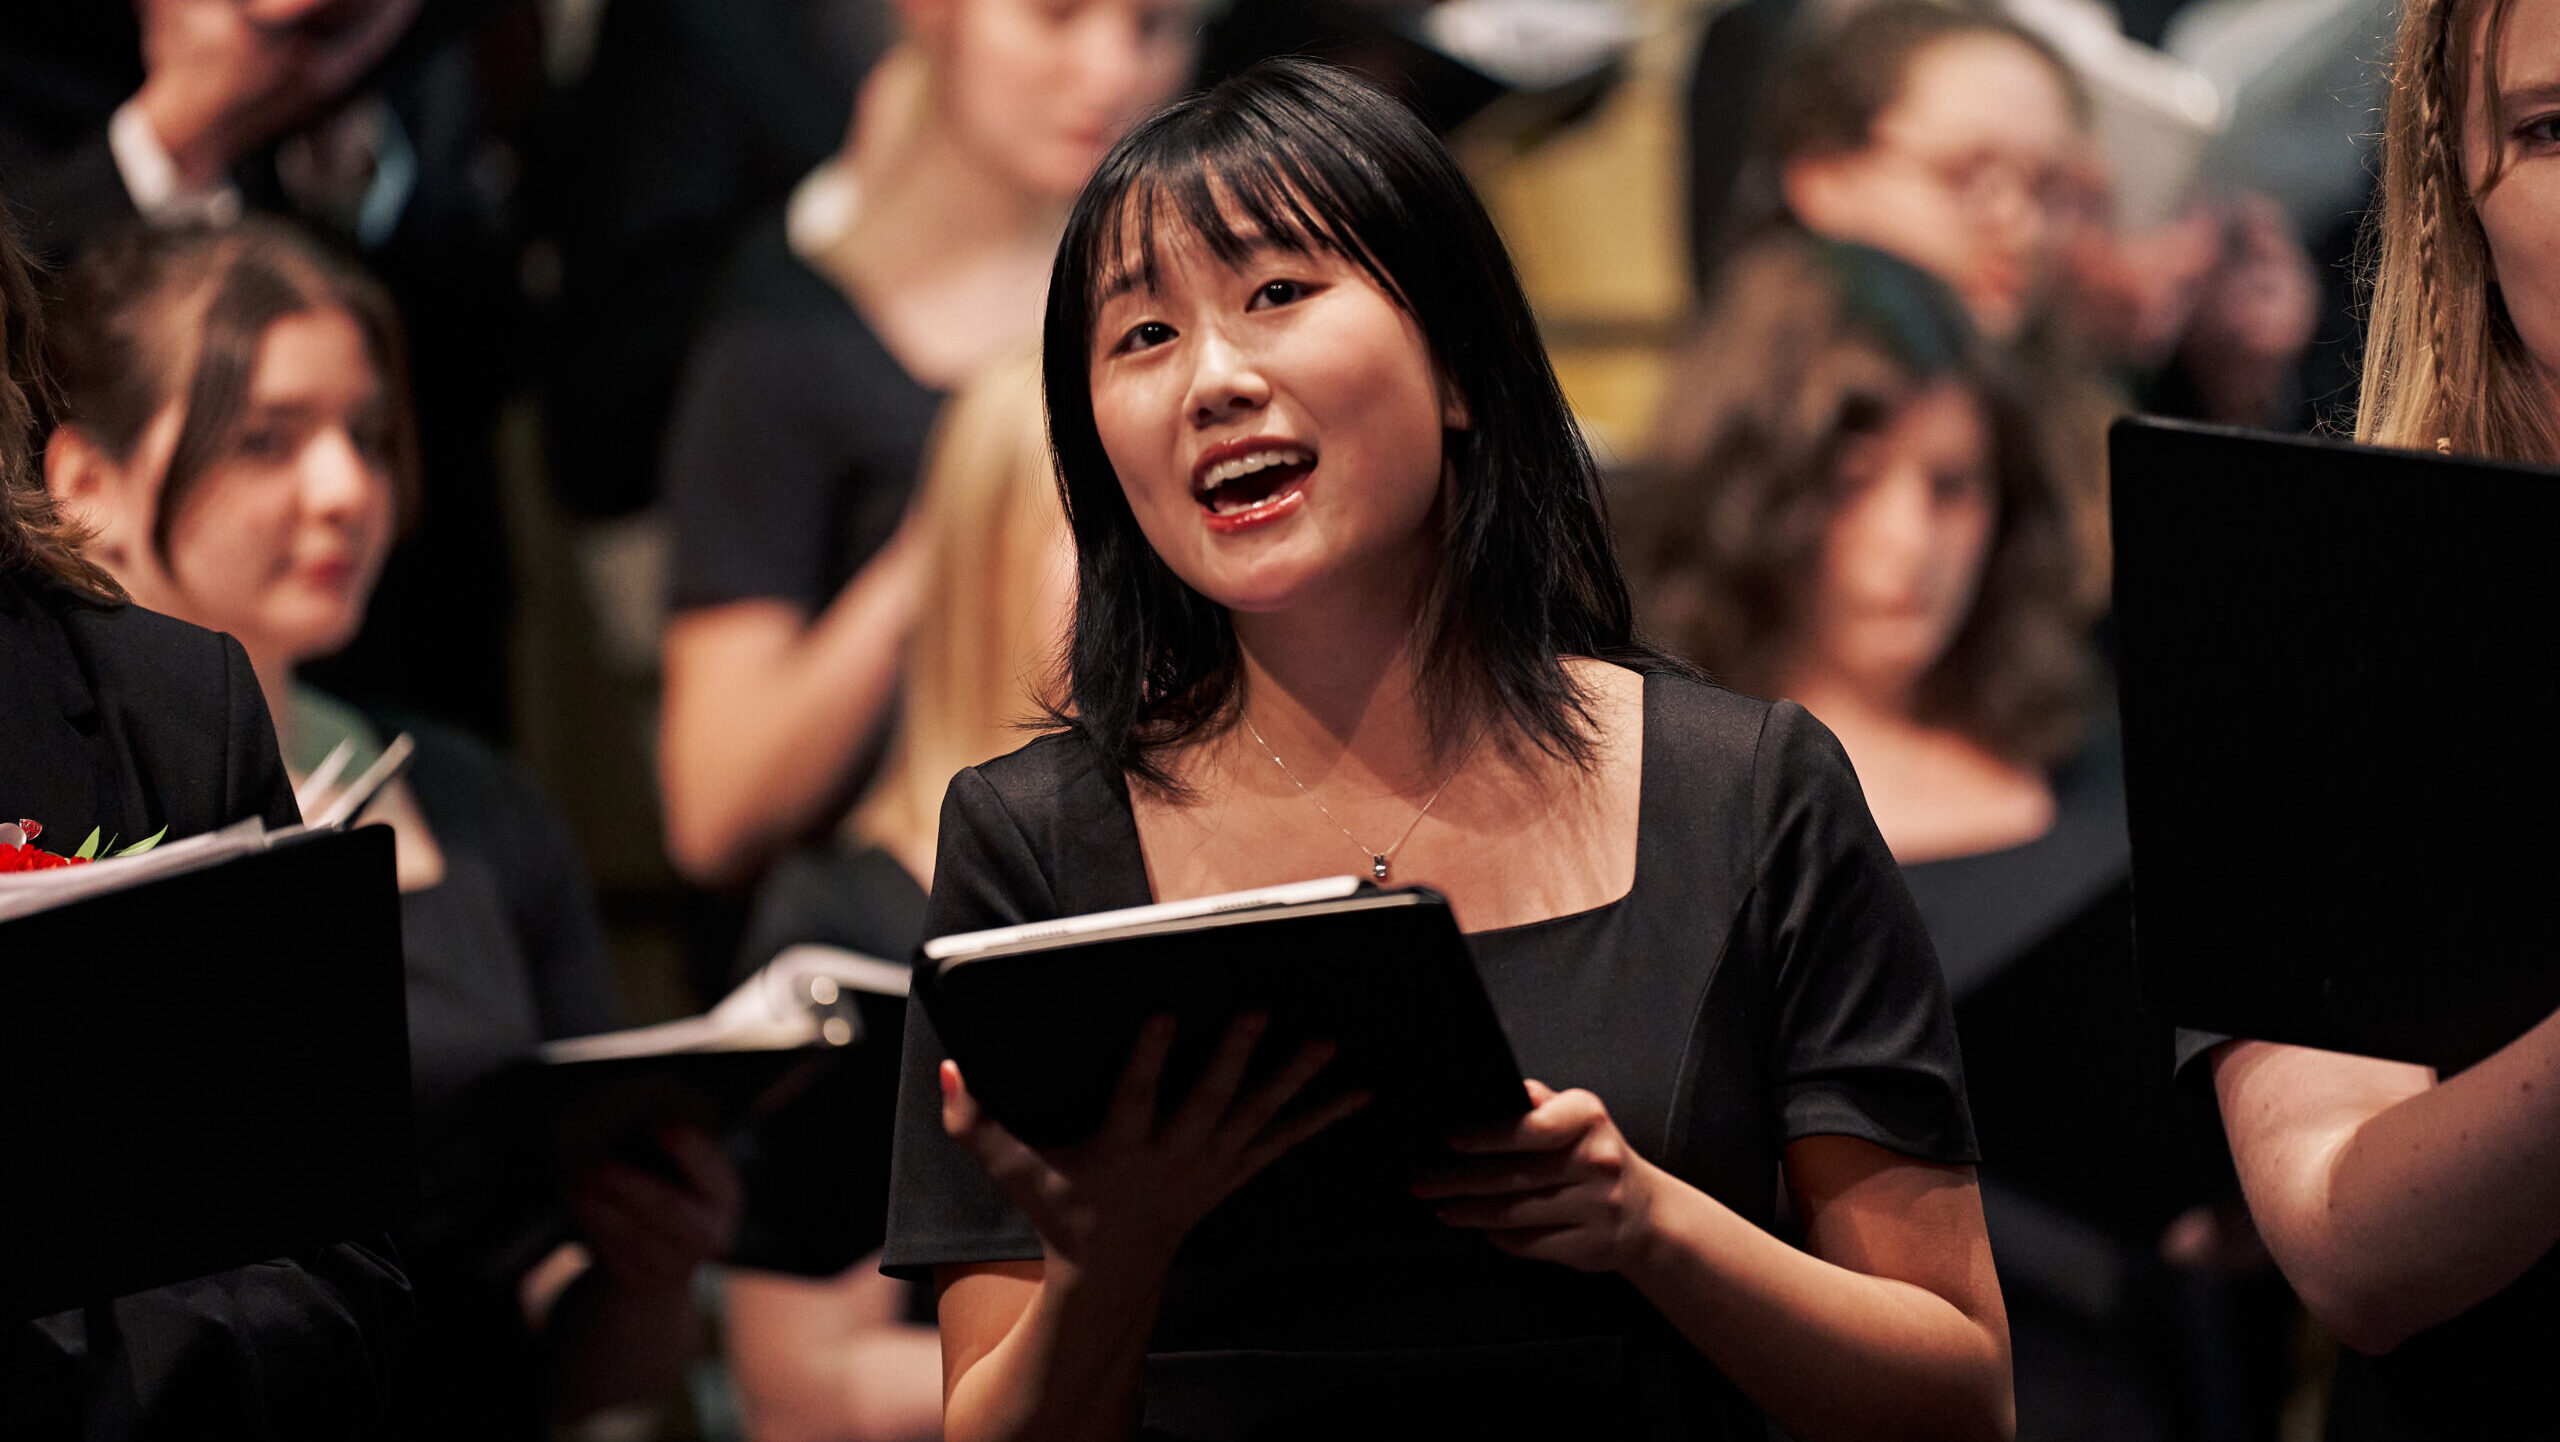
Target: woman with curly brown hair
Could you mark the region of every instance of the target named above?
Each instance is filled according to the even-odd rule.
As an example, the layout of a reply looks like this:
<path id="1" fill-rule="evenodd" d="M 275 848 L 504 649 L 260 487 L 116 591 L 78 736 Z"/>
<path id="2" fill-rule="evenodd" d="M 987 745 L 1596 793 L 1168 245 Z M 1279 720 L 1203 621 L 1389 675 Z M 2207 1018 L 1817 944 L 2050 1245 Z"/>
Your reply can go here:
<path id="1" fill-rule="evenodd" d="M 2089 617 L 2072 601 L 2073 553 L 2063 514 L 2024 417 L 1945 287 L 1882 251 L 1781 234 L 1732 262 L 1718 305 L 1679 363 L 1653 466 L 1624 496 L 1621 538 L 1656 636 L 1742 691 L 1795 698 L 1824 719 L 1853 755 L 1881 830 L 1904 863 L 2016 845 L 2048 829 L 2055 803 L 2044 773 L 2078 741 L 2091 665 L 2082 640 Z"/>
<path id="2" fill-rule="evenodd" d="M 1622 494 L 1620 533 L 1655 636 L 1739 689 L 1801 702 L 1840 737 L 1934 941 L 1953 998 L 1973 1108 L 1986 1150 L 1981 1184 L 2013 1335 L 2020 1438 L 2163 1437 L 2209 1401 L 2156 1343 L 2185 1324 L 2151 1299 L 2199 1289 L 2165 1287 L 2158 1243 L 2174 1217 L 2229 1190 L 2209 1127 L 2183 1123 L 2168 1084 L 2169 1028 L 2146 1020 L 2131 972 L 2121 760 L 2111 729 L 2091 724 L 2097 691 L 2065 515 L 2012 390 L 1948 286 L 1880 251 L 1783 232 L 1740 254 L 1677 374 L 1655 464 Z"/>

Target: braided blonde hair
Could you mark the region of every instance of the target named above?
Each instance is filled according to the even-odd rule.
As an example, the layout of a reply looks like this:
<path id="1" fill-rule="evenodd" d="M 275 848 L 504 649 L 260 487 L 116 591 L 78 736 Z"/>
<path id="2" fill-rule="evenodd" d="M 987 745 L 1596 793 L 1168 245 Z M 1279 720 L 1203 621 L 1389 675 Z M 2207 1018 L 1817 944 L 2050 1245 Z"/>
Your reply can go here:
<path id="1" fill-rule="evenodd" d="M 2382 198 L 2370 245 L 2373 287 L 2356 435 L 2359 441 L 2412 448 L 2434 448 L 2503 458 L 2560 462 L 2560 423 L 2497 293 L 2476 204 L 2504 175 L 2504 144 L 2494 140 L 2489 166 L 2475 187 L 2466 166 L 2465 123 L 2479 91 L 2489 136 L 2503 138 L 2506 128 L 2493 77 L 2510 0 L 2409 0 L 2400 31 L 2385 129 Z M 2475 73 L 2469 39 L 2485 25 L 2486 42 Z"/>

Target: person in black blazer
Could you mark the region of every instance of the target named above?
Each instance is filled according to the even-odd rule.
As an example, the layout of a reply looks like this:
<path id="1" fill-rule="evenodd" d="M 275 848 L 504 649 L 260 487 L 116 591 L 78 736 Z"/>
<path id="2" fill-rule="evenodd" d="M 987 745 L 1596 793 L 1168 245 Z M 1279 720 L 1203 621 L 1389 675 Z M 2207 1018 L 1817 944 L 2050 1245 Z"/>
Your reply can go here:
<path id="1" fill-rule="evenodd" d="M 0 812 L 39 821 L 59 835 L 188 836 L 255 815 L 276 826 L 300 820 L 261 691 L 237 641 L 133 606 L 77 549 L 78 533 L 57 514 L 32 466 L 39 325 L 27 268 L 0 206 L 0 516 Z M 35 1320 L 0 1320 L 0 1435 L 11 1439 L 205 1437 L 286 1439 L 362 1436 L 378 1413 L 411 1319 L 409 1286 L 385 1239 L 351 1241 Z"/>

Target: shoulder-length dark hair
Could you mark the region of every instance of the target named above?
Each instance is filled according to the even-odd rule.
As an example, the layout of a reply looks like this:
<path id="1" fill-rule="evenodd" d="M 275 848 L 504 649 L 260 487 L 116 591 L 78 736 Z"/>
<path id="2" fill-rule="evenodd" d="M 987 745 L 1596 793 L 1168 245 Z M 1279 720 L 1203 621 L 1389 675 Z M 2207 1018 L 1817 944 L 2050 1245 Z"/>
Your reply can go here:
<path id="1" fill-rule="evenodd" d="M 253 218 L 231 227 L 137 228 L 101 246 L 70 268 L 55 321 L 51 350 L 60 396 L 59 425 L 74 427 L 120 462 L 129 460 L 151 422 L 174 400 L 184 411 L 157 502 L 151 544 L 164 563 L 173 525 L 188 495 L 237 445 L 266 333 L 279 319 L 319 311 L 341 311 L 357 325 L 384 391 L 384 454 L 401 518 L 411 520 L 420 501 L 421 468 L 399 317 L 389 294 L 356 264 L 281 222 Z"/>
<path id="2" fill-rule="evenodd" d="M 1527 301 L 1493 224 L 1449 155 L 1412 111 L 1363 83 L 1315 61 L 1266 60 L 1142 123 L 1112 149 L 1073 207 L 1052 273 L 1044 331 L 1044 389 L 1061 488 L 1078 548 L 1078 603 L 1069 648 L 1069 694 L 1055 719 L 1082 732 L 1129 775 L 1170 788 L 1162 753 L 1232 723 L 1240 679 L 1237 646 L 1227 610 L 1183 584 L 1148 546 L 1097 434 L 1088 375 L 1095 315 L 1106 286 L 1131 266 L 1152 283 L 1166 236 L 1188 233 L 1224 261 L 1241 262 L 1257 243 L 1353 262 L 1416 319 L 1441 380 L 1463 397 L 1471 428 L 1446 433 L 1438 560 L 1413 635 L 1419 697 L 1434 744 L 1446 752 L 1482 731 L 1513 755 L 1527 747 L 1584 765 L 1592 754 L 1586 698 L 1561 663 L 1570 654 L 1661 664 L 1634 636 L 1631 600 L 1613 552 L 1596 473 L 1543 350 Z"/>
<path id="3" fill-rule="evenodd" d="M 43 316 L 32 267 L 21 244 L 4 197 L 0 199 L 0 575 L 21 574 L 37 576 L 87 600 L 121 601 L 122 590 L 104 571 L 79 552 L 86 533 L 60 511 L 45 484 L 37 461 L 38 447 L 50 418 L 50 394 L 45 372 Z"/>
<path id="4" fill-rule="evenodd" d="M 1978 399 L 1991 436 L 1996 518 L 1974 603 L 1948 648 L 1918 683 L 1915 719 L 1951 728 L 2018 765 L 2056 762 L 2076 739 L 2093 691 L 2087 614 L 2074 598 L 2075 551 L 2064 508 L 2014 384 L 1973 333 L 1959 301 L 1932 277 L 1883 252 L 1785 231 L 1746 250 L 1732 261 L 1706 319 L 1676 360 L 1652 463 L 1631 479 L 1621 498 L 1622 531 L 1650 630 L 1724 683 L 1770 695 L 1800 644 L 1829 524 L 1839 508 L 1843 454 L 1926 386 L 1953 380 Z"/>

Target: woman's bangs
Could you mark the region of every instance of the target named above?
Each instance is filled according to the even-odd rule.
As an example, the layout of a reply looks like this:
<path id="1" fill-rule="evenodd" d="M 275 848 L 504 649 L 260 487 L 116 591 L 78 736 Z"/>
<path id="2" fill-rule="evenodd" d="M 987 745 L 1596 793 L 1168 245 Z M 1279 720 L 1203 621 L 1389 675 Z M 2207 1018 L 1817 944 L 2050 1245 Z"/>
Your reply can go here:
<path id="1" fill-rule="evenodd" d="M 1312 173 L 1285 144 L 1259 147 L 1238 143 L 1189 156 L 1139 159 L 1093 237 L 1093 255 L 1077 270 L 1096 277 L 1085 308 L 1088 332 L 1102 299 L 1131 284 L 1153 289 L 1160 283 L 1164 244 L 1192 240 L 1228 267 L 1242 267 L 1258 250 L 1276 248 L 1301 255 L 1325 250 L 1361 266 L 1390 296 L 1402 296 L 1359 240 L 1347 203 L 1327 177 Z"/>

